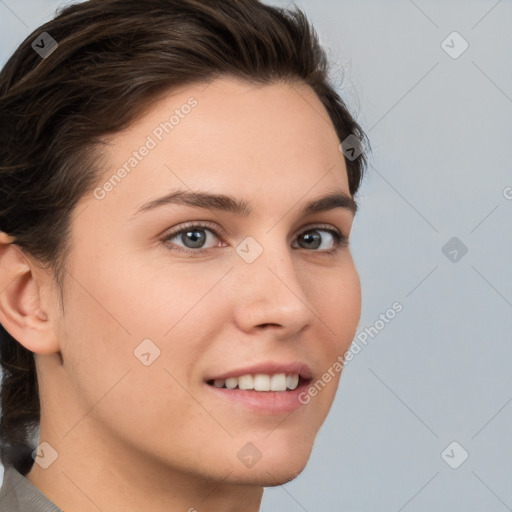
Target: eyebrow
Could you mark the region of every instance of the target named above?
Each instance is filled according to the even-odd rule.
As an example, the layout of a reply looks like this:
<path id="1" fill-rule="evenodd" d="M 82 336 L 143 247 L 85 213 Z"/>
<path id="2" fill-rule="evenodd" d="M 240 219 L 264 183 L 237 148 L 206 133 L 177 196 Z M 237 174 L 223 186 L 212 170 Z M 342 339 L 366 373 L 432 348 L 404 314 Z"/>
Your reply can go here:
<path id="1" fill-rule="evenodd" d="M 246 217 L 252 215 L 253 211 L 248 202 L 228 195 L 192 191 L 176 190 L 166 195 L 148 202 L 144 204 L 136 210 L 132 216 L 133 217 L 140 213 L 150 211 L 166 205 L 184 205 L 197 208 L 210 209 L 234 213 Z M 346 209 L 355 215 L 358 209 L 356 201 L 348 194 L 342 190 L 338 190 L 324 196 L 312 200 L 304 205 L 300 211 L 301 216 L 305 216 L 338 208 Z"/>

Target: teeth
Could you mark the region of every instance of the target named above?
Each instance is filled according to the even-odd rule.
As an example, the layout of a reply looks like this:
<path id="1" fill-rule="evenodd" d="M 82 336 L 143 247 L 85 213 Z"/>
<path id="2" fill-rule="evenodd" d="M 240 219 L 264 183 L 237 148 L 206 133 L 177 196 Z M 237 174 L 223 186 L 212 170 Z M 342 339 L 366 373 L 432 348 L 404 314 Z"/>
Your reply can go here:
<path id="1" fill-rule="evenodd" d="M 289 389 L 293 389 L 292 390 L 297 388 L 299 380 L 299 376 L 297 375 L 290 375 L 286 377 L 286 385 Z"/>
<path id="2" fill-rule="evenodd" d="M 254 377 L 254 390 L 259 391 L 269 391 L 270 389 L 270 378 L 268 375 L 260 374 L 256 374 Z"/>
<path id="3" fill-rule="evenodd" d="M 234 389 L 238 387 L 239 389 L 244 390 L 269 391 L 279 391 L 283 392 L 288 389 L 293 390 L 297 388 L 299 381 L 299 374 L 287 375 L 282 373 L 280 374 L 268 375 L 264 374 L 248 375 L 244 375 L 237 378 L 235 377 L 225 379 L 215 379 L 213 382 L 213 386 L 220 388 Z"/>
<path id="4" fill-rule="evenodd" d="M 270 379 L 270 390 L 273 391 L 286 391 L 287 385 L 287 379 L 285 374 L 274 374 Z"/>
<path id="5" fill-rule="evenodd" d="M 226 378 L 225 384 L 228 389 L 234 389 L 238 384 L 238 379 L 236 378 L 228 378 L 227 380 Z"/>
<path id="6" fill-rule="evenodd" d="M 238 378 L 238 387 L 242 390 L 249 390 L 254 389 L 254 379 L 252 375 L 246 375 Z"/>

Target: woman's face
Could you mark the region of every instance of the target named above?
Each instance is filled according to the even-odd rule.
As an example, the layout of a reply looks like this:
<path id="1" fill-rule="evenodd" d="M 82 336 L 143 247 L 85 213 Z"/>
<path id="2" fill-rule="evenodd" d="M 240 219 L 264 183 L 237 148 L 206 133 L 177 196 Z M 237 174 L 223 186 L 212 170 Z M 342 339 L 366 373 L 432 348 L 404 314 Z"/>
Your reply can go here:
<path id="1" fill-rule="evenodd" d="M 83 458 L 107 459 L 103 446 L 109 445 L 119 465 L 136 456 L 139 463 L 157 463 L 170 469 L 221 480 L 272 485 L 291 480 L 304 469 L 316 434 L 332 404 L 339 378 L 339 372 L 304 406 L 299 396 L 343 355 L 353 339 L 360 315 L 360 282 L 347 244 L 336 245 L 336 232 L 348 238 L 354 217 L 348 202 L 339 201 L 305 212 L 306 206 L 330 194 L 350 195 L 343 155 L 329 116 L 312 90 L 304 85 L 274 84 L 260 87 L 224 78 L 205 84 L 190 86 L 162 97 L 136 124 L 112 138 L 105 149 L 104 174 L 96 190 L 82 199 L 72 216 L 72 247 L 67 265 L 63 315 L 58 324 L 63 367 L 45 378 L 48 391 L 57 380 L 60 398 L 75 405 L 60 410 L 58 422 L 43 412 L 46 421 L 58 423 L 63 445 L 82 446 Z M 206 207 L 193 204 L 200 196 L 178 201 L 178 192 L 186 198 L 190 194 L 223 195 L 245 205 L 245 212 L 227 200 L 209 199 Z M 263 391 L 220 388 L 215 385 L 293 388 L 300 373 L 299 387 L 293 391 Z"/>

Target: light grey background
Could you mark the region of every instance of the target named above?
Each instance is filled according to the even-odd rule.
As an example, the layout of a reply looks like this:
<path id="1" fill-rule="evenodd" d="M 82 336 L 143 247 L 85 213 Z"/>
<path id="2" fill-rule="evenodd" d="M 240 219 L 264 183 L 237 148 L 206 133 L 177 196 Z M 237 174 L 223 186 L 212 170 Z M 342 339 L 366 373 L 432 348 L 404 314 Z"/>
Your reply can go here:
<path id="1" fill-rule="evenodd" d="M 500 512 L 512 509 L 512 444 L 510 437 L 512 418 L 512 374 L 510 370 L 512 327 L 512 170 L 512 5 L 511 1 L 342 0 L 296 0 L 316 26 L 322 43 L 334 60 L 333 80 L 344 78 L 340 90 L 369 135 L 373 149 L 372 163 L 359 195 L 361 207 L 352 230 L 352 251 L 362 283 L 363 309 L 358 334 L 375 325 L 378 332 L 345 368 L 336 402 L 320 432 L 309 465 L 295 481 L 265 491 L 262 511 L 439 512 Z M 51 0 L 0 0 L 0 58 L 1 64 L 30 32 L 50 17 L 59 2 Z M 454 263 L 441 250 L 452 237 L 457 237 L 469 250 Z M 382 328 L 376 322 L 396 300 L 404 309 Z M 464 449 L 470 457 L 455 470 L 440 455 L 453 440 L 459 444 L 444 457 L 453 465 L 459 463 Z M 470 46 L 457 58 L 451 58 L 464 47 L 456 31 Z M 288 1 L 268 2 L 286 7 Z"/>

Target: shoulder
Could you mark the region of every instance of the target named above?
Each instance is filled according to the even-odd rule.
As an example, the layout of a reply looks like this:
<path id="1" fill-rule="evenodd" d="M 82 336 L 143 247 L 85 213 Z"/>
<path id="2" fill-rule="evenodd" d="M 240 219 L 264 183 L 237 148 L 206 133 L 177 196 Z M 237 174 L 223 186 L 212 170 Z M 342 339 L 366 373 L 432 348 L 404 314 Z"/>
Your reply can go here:
<path id="1" fill-rule="evenodd" d="M 2 486 L 0 490 L 0 512 L 63 512 L 45 496 L 24 476 L 11 466 L 4 467 L 4 474 Z"/>

